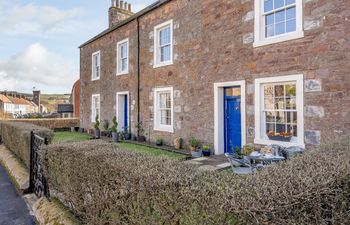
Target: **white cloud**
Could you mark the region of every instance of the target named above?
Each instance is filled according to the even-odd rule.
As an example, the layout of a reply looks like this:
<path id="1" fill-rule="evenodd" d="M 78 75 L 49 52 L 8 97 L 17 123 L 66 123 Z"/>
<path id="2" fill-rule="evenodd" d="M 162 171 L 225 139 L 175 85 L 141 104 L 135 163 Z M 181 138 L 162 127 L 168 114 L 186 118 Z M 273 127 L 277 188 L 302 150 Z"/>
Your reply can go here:
<path id="1" fill-rule="evenodd" d="M 74 8 L 72 9 L 62 10 L 55 7 L 42 5 L 37 5 L 32 3 L 24 5 L 14 4 L 11 5 L 2 3 L 4 4 L 0 6 L 0 32 L 4 32 L 14 34 L 26 34 L 35 32 L 38 33 L 49 33 L 53 31 L 57 30 L 57 27 L 63 26 L 68 23 L 72 23 L 78 17 L 82 15 L 83 11 L 80 9 Z"/>
<path id="2" fill-rule="evenodd" d="M 38 43 L 36 43 L 29 46 L 28 48 L 4 61 L 0 61 L 0 90 L 14 90 L 22 92 L 29 92 L 32 88 L 34 86 L 48 93 L 59 92 L 69 92 L 72 85 L 78 78 L 79 73 L 77 68 L 75 68 L 73 64 L 61 56 L 51 52 L 43 46 Z"/>

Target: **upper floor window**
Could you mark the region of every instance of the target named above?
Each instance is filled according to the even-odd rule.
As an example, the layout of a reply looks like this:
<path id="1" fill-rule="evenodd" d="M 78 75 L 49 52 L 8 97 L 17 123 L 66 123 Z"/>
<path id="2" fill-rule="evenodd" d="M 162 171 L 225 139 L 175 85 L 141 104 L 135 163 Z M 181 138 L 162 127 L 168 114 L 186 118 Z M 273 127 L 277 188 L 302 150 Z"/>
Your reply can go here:
<path id="1" fill-rule="evenodd" d="M 171 87 L 167 88 L 159 88 L 155 89 L 154 104 L 154 129 L 157 130 L 162 131 L 173 132 L 173 89 L 174 88 Z"/>
<path id="2" fill-rule="evenodd" d="M 117 75 L 127 74 L 129 71 L 128 72 L 129 64 L 129 40 L 127 39 L 117 43 Z"/>
<path id="3" fill-rule="evenodd" d="M 159 67 L 173 64 L 173 21 L 171 20 L 167 22 L 166 22 L 155 27 L 154 30 L 155 35 L 154 42 L 154 67 Z"/>
<path id="4" fill-rule="evenodd" d="M 100 51 L 93 53 L 92 56 L 92 80 L 96 80 L 100 79 Z"/>
<path id="5" fill-rule="evenodd" d="M 302 23 L 302 0 L 255 0 L 255 39 L 254 46 L 256 47 L 269 44 L 300 38 L 304 36 L 303 32 Z"/>

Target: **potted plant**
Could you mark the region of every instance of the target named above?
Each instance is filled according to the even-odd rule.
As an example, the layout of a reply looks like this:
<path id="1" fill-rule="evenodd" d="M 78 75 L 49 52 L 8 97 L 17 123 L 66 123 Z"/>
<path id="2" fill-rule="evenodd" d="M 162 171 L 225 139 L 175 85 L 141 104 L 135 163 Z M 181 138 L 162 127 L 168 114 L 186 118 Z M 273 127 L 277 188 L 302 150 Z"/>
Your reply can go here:
<path id="1" fill-rule="evenodd" d="M 183 139 L 179 137 L 178 137 L 174 139 L 174 148 L 178 150 L 182 148 Z"/>
<path id="2" fill-rule="evenodd" d="M 163 139 L 162 138 L 158 138 L 156 141 L 156 145 L 158 146 L 162 146 L 163 144 Z"/>
<path id="3" fill-rule="evenodd" d="M 192 136 L 189 139 L 190 149 L 192 157 L 197 158 L 201 157 L 202 156 L 202 152 L 200 148 L 199 149 L 200 143 L 197 139 Z"/>
<path id="4" fill-rule="evenodd" d="M 99 125 L 100 127 L 99 115 L 96 115 L 95 119 L 94 128 L 94 135 L 95 139 L 100 139 L 100 132 Z"/>
<path id="5" fill-rule="evenodd" d="M 267 133 L 268 138 L 271 140 L 277 141 L 290 142 L 291 138 L 292 138 L 293 134 L 292 132 L 279 132 L 281 133 L 271 131 Z"/>
<path id="6" fill-rule="evenodd" d="M 255 149 L 254 145 L 248 144 L 249 145 L 244 145 L 243 148 L 242 152 L 244 156 L 250 156 L 251 153 L 255 151 Z"/>
<path id="7" fill-rule="evenodd" d="M 131 135 L 129 131 L 129 127 L 124 127 L 124 139 L 126 140 L 130 140 L 131 139 Z"/>
<path id="8" fill-rule="evenodd" d="M 102 132 L 101 133 L 102 136 L 106 136 L 109 137 L 110 135 L 109 134 L 110 130 L 109 129 L 109 125 L 110 125 L 108 120 L 104 120 L 103 125 L 104 131 Z"/>
<path id="9" fill-rule="evenodd" d="M 137 141 L 140 142 L 145 142 L 146 138 L 145 139 L 144 132 L 143 123 L 142 121 L 138 123 L 137 123 L 135 127 L 136 127 L 138 135 L 137 137 Z"/>
<path id="10" fill-rule="evenodd" d="M 112 121 L 112 125 L 113 124 L 111 129 L 112 133 L 112 140 L 113 142 L 117 142 L 119 141 L 118 128 L 118 124 L 116 116 L 114 116 Z"/>
<path id="11" fill-rule="evenodd" d="M 210 146 L 206 145 L 204 146 L 203 146 L 202 150 L 203 156 L 209 157 L 211 155 L 211 151 Z"/>

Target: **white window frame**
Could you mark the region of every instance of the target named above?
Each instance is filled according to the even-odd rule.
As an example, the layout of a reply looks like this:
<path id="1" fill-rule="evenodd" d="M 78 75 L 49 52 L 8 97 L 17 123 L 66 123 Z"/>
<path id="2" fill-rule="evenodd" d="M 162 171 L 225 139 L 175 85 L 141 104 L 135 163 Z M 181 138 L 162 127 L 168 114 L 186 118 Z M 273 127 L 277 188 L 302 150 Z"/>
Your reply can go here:
<path id="1" fill-rule="evenodd" d="M 118 76 L 121 75 L 125 75 L 129 73 L 129 39 L 127 38 L 117 43 L 117 71 L 116 75 Z M 120 47 L 124 44 L 126 44 L 127 51 L 126 55 L 127 63 L 127 67 L 124 71 L 120 70 L 122 69 L 122 65 L 121 52 Z"/>
<path id="2" fill-rule="evenodd" d="M 98 109 L 99 113 L 99 119 L 101 122 L 101 103 L 100 94 L 93 94 L 91 100 L 91 122 L 95 122 L 95 117 L 96 117 L 95 113 L 96 109 L 94 107 L 94 98 L 98 97 L 96 98 L 98 98 L 99 105 L 98 103 L 99 107 Z"/>
<path id="3" fill-rule="evenodd" d="M 91 74 L 92 81 L 97 80 L 99 80 L 101 76 L 101 55 L 100 51 L 99 51 L 92 53 L 92 57 L 91 60 L 92 64 L 91 69 L 92 69 Z M 99 67 L 99 76 L 97 77 L 95 76 L 95 72 L 96 70 L 94 62 L 94 58 L 97 54 L 98 55 Z"/>
<path id="4" fill-rule="evenodd" d="M 303 24 L 303 4 L 302 0 L 296 0 L 296 31 L 282 34 L 280 35 L 269 37 L 265 37 L 265 25 L 264 4 L 264 0 L 255 0 L 255 14 L 254 33 L 255 39 L 254 37 L 254 42 L 253 46 L 258 47 L 291 40 L 302 38 L 304 37 Z"/>
<path id="5" fill-rule="evenodd" d="M 159 131 L 174 133 L 174 108 L 173 91 L 173 87 L 165 87 L 163 88 L 155 88 L 154 91 L 154 130 Z M 171 104 L 171 124 L 169 125 L 164 125 L 160 124 L 160 116 L 158 108 L 159 104 L 159 93 L 170 92 Z"/>
<path id="6" fill-rule="evenodd" d="M 168 20 L 170 21 L 165 22 L 154 27 L 154 63 L 153 67 L 156 68 L 171 65 L 173 64 L 173 20 Z M 170 60 L 164 62 L 160 62 L 160 57 L 161 51 L 160 53 L 159 38 L 160 32 L 163 28 L 167 27 L 170 26 Z"/>
<path id="7" fill-rule="evenodd" d="M 257 144 L 266 145 L 277 144 L 285 147 L 296 146 L 305 147 L 304 138 L 304 97 L 303 74 L 296 74 L 298 75 L 293 75 L 273 77 L 255 79 L 255 136 L 254 143 Z M 279 141 L 269 140 L 267 136 L 262 137 L 261 131 L 262 126 L 266 126 L 261 118 L 262 117 L 261 112 L 264 105 L 264 89 L 262 86 L 266 84 L 282 83 L 285 82 L 296 82 L 296 99 L 297 121 L 297 133 L 298 135 L 295 139 L 295 141 L 287 142 L 283 142 Z"/>

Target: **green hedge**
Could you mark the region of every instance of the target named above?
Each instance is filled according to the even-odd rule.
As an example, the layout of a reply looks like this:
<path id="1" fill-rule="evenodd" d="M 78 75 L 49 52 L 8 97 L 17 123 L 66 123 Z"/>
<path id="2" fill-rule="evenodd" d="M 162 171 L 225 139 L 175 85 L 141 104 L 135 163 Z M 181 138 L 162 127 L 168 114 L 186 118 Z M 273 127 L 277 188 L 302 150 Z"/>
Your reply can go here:
<path id="1" fill-rule="evenodd" d="M 18 122 L 14 122 L 0 121 L 0 134 L 6 147 L 10 150 L 20 159 L 21 159 L 28 169 L 30 168 L 30 150 L 31 140 L 30 135 L 31 131 L 35 131 L 35 133 L 42 137 L 47 137 L 50 144 L 53 136 L 53 131 L 46 128 L 27 123 Z"/>
<path id="2" fill-rule="evenodd" d="M 97 141 L 92 141 L 51 145 L 46 148 L 45 172 L 48 178 L 51 194 L 60 198 L 65 204 L 71 208 L 84 224 L 270 224 L 346 224 L 350 219 L 350 178 L 350 138 L 348 137 L 335 143 L 323 146 L 307 153 L 290 161 L 267 168 L 256 174 L 245 176 L 238 176 L 226 171 L 218 172 L 200 172 L 193 166 L 174 160 L 153 157 L 120 149 L 116 145 Z"/>
<path id="3" fill-rule="evenodd" d="M 61 129 L 75 127 L 79 127 L 80 125 L 80 120 L 77 118 L 41 118 L 39 119 L 18 119 L 8 120 L 11 122 L 19 122 L 30 123 L 37 126 L 45 127 L 51 129 Z"/>

